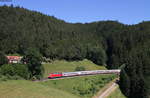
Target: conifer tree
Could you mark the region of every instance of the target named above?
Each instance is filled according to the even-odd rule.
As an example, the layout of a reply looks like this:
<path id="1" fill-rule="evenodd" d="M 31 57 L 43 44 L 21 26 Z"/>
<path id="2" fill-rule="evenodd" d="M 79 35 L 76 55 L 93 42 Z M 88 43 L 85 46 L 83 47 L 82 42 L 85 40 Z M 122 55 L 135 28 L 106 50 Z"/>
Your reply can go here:
<path id="1" fill-rule="evenodd" d="M 130 79 L 128 75 L 126 73 L 124 69 L 122 69 L 120 75 L 120 87 L 123 93 L 123 95 L 124 93 L 126 97 L 127 95 L 127 98 L 130 94 Z"/>
<path id="2" fill-rule="evenodd" d="M 6 56 L 5 56 L 3 52 L 0 52 L 0 66 L 1 66 L 8 63 L 8 60 Z"/>

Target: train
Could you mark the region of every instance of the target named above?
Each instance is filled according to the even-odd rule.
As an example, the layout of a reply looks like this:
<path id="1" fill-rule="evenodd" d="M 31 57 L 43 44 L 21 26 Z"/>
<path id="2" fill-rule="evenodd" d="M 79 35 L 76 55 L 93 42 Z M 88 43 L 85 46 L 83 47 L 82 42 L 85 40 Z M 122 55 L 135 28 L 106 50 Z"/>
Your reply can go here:
<path id="1" fill-rule="evenodd" d="M 117 70 L 95 70 L 87 71 L 83 71 L 69 72 L 60 72 L 50 73 L 48 77 L 50 79 L 56 78 L 67 77 L 80 76 L 86 75 L 90 75 L 103 74 L 120 74 L 121 69 L 120 71 L 120 69 L 115 69 Z"/>

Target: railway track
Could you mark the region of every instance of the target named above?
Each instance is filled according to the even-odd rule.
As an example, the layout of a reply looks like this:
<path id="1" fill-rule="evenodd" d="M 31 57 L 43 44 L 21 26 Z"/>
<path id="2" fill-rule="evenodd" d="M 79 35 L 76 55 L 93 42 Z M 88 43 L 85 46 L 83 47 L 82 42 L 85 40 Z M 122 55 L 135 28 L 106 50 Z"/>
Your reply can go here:
<path id="1" fill-rule="evenodd" d="M 75 77 L 92 76 L 92 75 L 98 75 L 98 74 L 81 75 L 80 76 L 78 75 L 78 76 L 67 76 L 67 77 L 52 78 L 52 79 L 49 79 L 49 78 L 44 78 L 39 80 L 33 80 L 33 82 L 45 82 L 45 81 L 49 81 L 49 80 L 60 80 L 60 79 L 66 79 L 66 78 L 75 78 Z M 106 74 L 106 73 L 105 73 Z M 109 73 L 108 74 L 109 74 Z M 100 74 L 99 75 L 100 75 Z"/>
<path id="2" fill-rule="evenodd" d="M 56 73 L 51 73 L 49 77 L 50 78 L 44 78 L 40 80 L 33 80 L 33 82 L 42 82 L 50 80 L 57 80 L 61 79 L 70 78 L 79 77 L 92 75 L 105 74 L 118 74 L 119 75 L 120 74 L 120 70 L 116 69 L 118 70 L 99 70 L 85 71 L 70 72 L 65 72 L 54 74 Z"/>
<path id="3" fill-rule="evenodd" d="M 44 78 L 39 80 L 33 80 L 33 82 L 44 82 L 44 81 L 49 81 L 49 80 L 59 80 L 59 79 L 64 79 L 64 78 L 67 78 L 67 77 L 61 77 L 61 78 L 53 78 L 54 79 Z M 70 78 L 72 78 L 70 77 Z M 69 78 L 69 77 L 68 77 Z"/>
<path id="4" fill-rule="evenodd" d="M 59 80 L 59 79 L 71 78 L 71 77 L 52 78 L 54 79 L 44 78 L 39 80 L 33 80 L 33 82 L 45 82 L 45 81 L 49 81 L 49 80 Z M 73 78 L 73 77 L 72 78 Z"/>

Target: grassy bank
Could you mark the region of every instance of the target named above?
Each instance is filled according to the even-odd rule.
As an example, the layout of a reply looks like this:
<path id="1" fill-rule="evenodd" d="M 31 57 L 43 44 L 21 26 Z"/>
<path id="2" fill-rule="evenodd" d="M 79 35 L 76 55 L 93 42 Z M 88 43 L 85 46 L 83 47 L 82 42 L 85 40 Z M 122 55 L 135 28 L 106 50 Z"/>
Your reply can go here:
<path id="1" fill-rule="evenodd" d="M 122 93 L 119 88 L 119 87 L 109 96 L 107 97 L 110 98 L 126 98 Z"/>
<path id="2" fill-rule="evenodd" d="M 93 63 L 93 62 L 86 59 L 82 61 L 73 61 L 69 62 L 64 60 L 59 61 L 57 60 L 50 63 L 44 64 L 43 65 L 45 70 L 44 77 L 46 77 L 50 74 L 48 73 L 55 72 L 64 72 L 75 71 L 75 68 L 79 66 L 83 66 L 85 69 L 86 70 L 94 70 L 107 69 L 103 66 L 99 66 Z"/>
<path id="3" fill-rule="evenodd" d="M 97 75 L 93 76 L 88 76 L 80 77 L 70 78 L 58 80 L 55 80 L 43 82 L 39 83 L 45 86 L 47 86 L 59 89 L 60 90 L 62 90 L 70 93 L 81 97 L 82 98 L 90 98 L 98 91 L 103 87 L 109 82 L 114 79 L 115 75 Z"/>
<path id="4" fill-rule="evenodd" d="M 30 81 L 22 80 L 7 80 L 9 81 L 1 82 L 0 83 L 0 98 L 80 98 L 74 95 L 61 90 L 60 90 L 46 86 L 35 83 Z"/>
<path id="5" fill-rule="evenodd" d="M 103 75 L 85 76 L 72 78 L 68 78 L 59 80 L 51 80 L 44 82 L 35 82 L 24 80 L 14 80 L 0 81 L 0 98 L 90 98 L 105 85 L 116 77 L 115 75 L 110 75 L 106 74 L 108 75 Z M 86 70 L 92 70 L 107 69 L 103 66 L 99 66 L 95 64 L 88 60 L 84 60 L 82 61 L 75 61 L 71 62 L 63 61 L 53 61 L 52 63 L 44 64 L 43 65 L 45 70 L 44 77 L 46 77 L 52 72 L 60 72 L 75 71 L 75 68 L 79 66 L 83 66 L 85 69 Z"/>
<path id="6" fill-rule="evenodd" d="M 59 89 L 81 97 L 82 98 L 90 98 L 92 96 L 106 84 L 113 79 L 114 79 L 115 75 L 97 75 L 93 76 L 88 76 L 80 77 L 70 78 L 59 80 L 55 80 L 43 82 L 39 83 L 45 86 L 47 86 Z M 43 64 L 45 71 L 44 77 L 46 77 L 52 72 L 64 72 L 75 71 L 76 67 L 77 67 L 81 66 L 85 68 L 85 70 L 98 70 L 107 69 L 103 66 L 99 66 L 90 61 L 86 59 L 82 61 L 74 61 L 70 62 L 66 61 L 59 61 L 57 60 L 50 63 L 44 64 Z"/>

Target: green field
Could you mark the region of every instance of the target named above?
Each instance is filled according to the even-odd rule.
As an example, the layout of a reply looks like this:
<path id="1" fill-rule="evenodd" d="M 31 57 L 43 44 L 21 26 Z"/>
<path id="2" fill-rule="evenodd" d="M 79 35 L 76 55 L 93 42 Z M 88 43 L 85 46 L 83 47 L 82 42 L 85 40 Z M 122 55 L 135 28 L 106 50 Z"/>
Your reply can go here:
<path id="1" fill-rule="evenodd" d="M 74 61 L 70 62 L 63 60 L 59 61 L 57 60 L 50 63 L 44 64 L 43 63 L 45 71 L 44 77 L 46 77 L 50 74 L 48 73 L 55 72 L 64 72 L 75 71 L 75 69 L 77 66 L 81 66 L 85 67 L 86 70 L 94 70 L 103 69 L 107 69 L 103 66 L 99 66 L 93 63 L 93 62 L 86 59 L 82 61 Z"/>
<path id="2" fill-rule="evenodd" d="M 10 81 L 0 82 L 0 98 L 80 98 L 72 94 L 66 92 L 62 90 L 57 89 L 42 85 L 29 81 L 23 80 L 8 80 Z"/>
<path id="3" fill-rule="evenodd" d="M 92 96 L 109 82 L 113 80 L 115 76 L 116 75 L 97 75 L 93 76 L 88 76 L 80 77 L 70 78 L 58 80 L 55 80 L 43 82 L 39 83 L 42 84 L 45 86 L 47 86 L 59 89 L 79 96 L 82 98 L 91 98 Z"/>
<path id="4" fill-rule="evenodd" d="M 112 80 L 117 76 L 113 75 L 96 75 L 94 76 L 85 76 L 72 78 L 68 78 L 59 80 L 51 80 L 44 82 L 35 82 L 24 80 L 14 80 L 0 81 L 0 98 L 90 98 L 106 84 Z M 90 70 L 107 69 L 103 66 L 98 66 L 90 61 L 88 60 L 85 60 L 81 61 L 75 61 L 71 62 L 63 61 L 53 61 L 52 63 L 44 64 L 43 65 L 45 69 L 45 71 L 44 76 L 47 77 L 49 73 L 54 72 L 58 72 L 75 71 L 75 68 L 78 66 L 84 66 L 86 70 Z"/>
<path id="5" fill-rule="evenodd" d="M 119 87 L 107 98 L 126 98 L 122 93 L 119 88 Z"/>
<path id="6" fill-rule="evenodd" d="M 70 78 L 59 80 L 55 80 L 43 82 L 39 83 L 43 85 L 59 89 L 79 96 L 82 98 L 85 97 L 89 98 L 95 94 L 101 88 L 107 83 L 113 79 L 114 79 L 115 75 L 98 75 L 94 76 L 88 76 L 80 77 Z M 57 60 L 50 63 L 44 64 L 44 66 L 45 72 L 44 77 L 46 77 L 52 72 L 64 72 L 75 71 L 75 68 L 79 66 L 83 66 L 85 69 L 86 70 L 98 70 L 107 69 L 103 66 L 99 66 L 90 61 L 86 59 L 82 61 L 75 61 L 69 62 L 64 60 L 60 61 Z"/>

